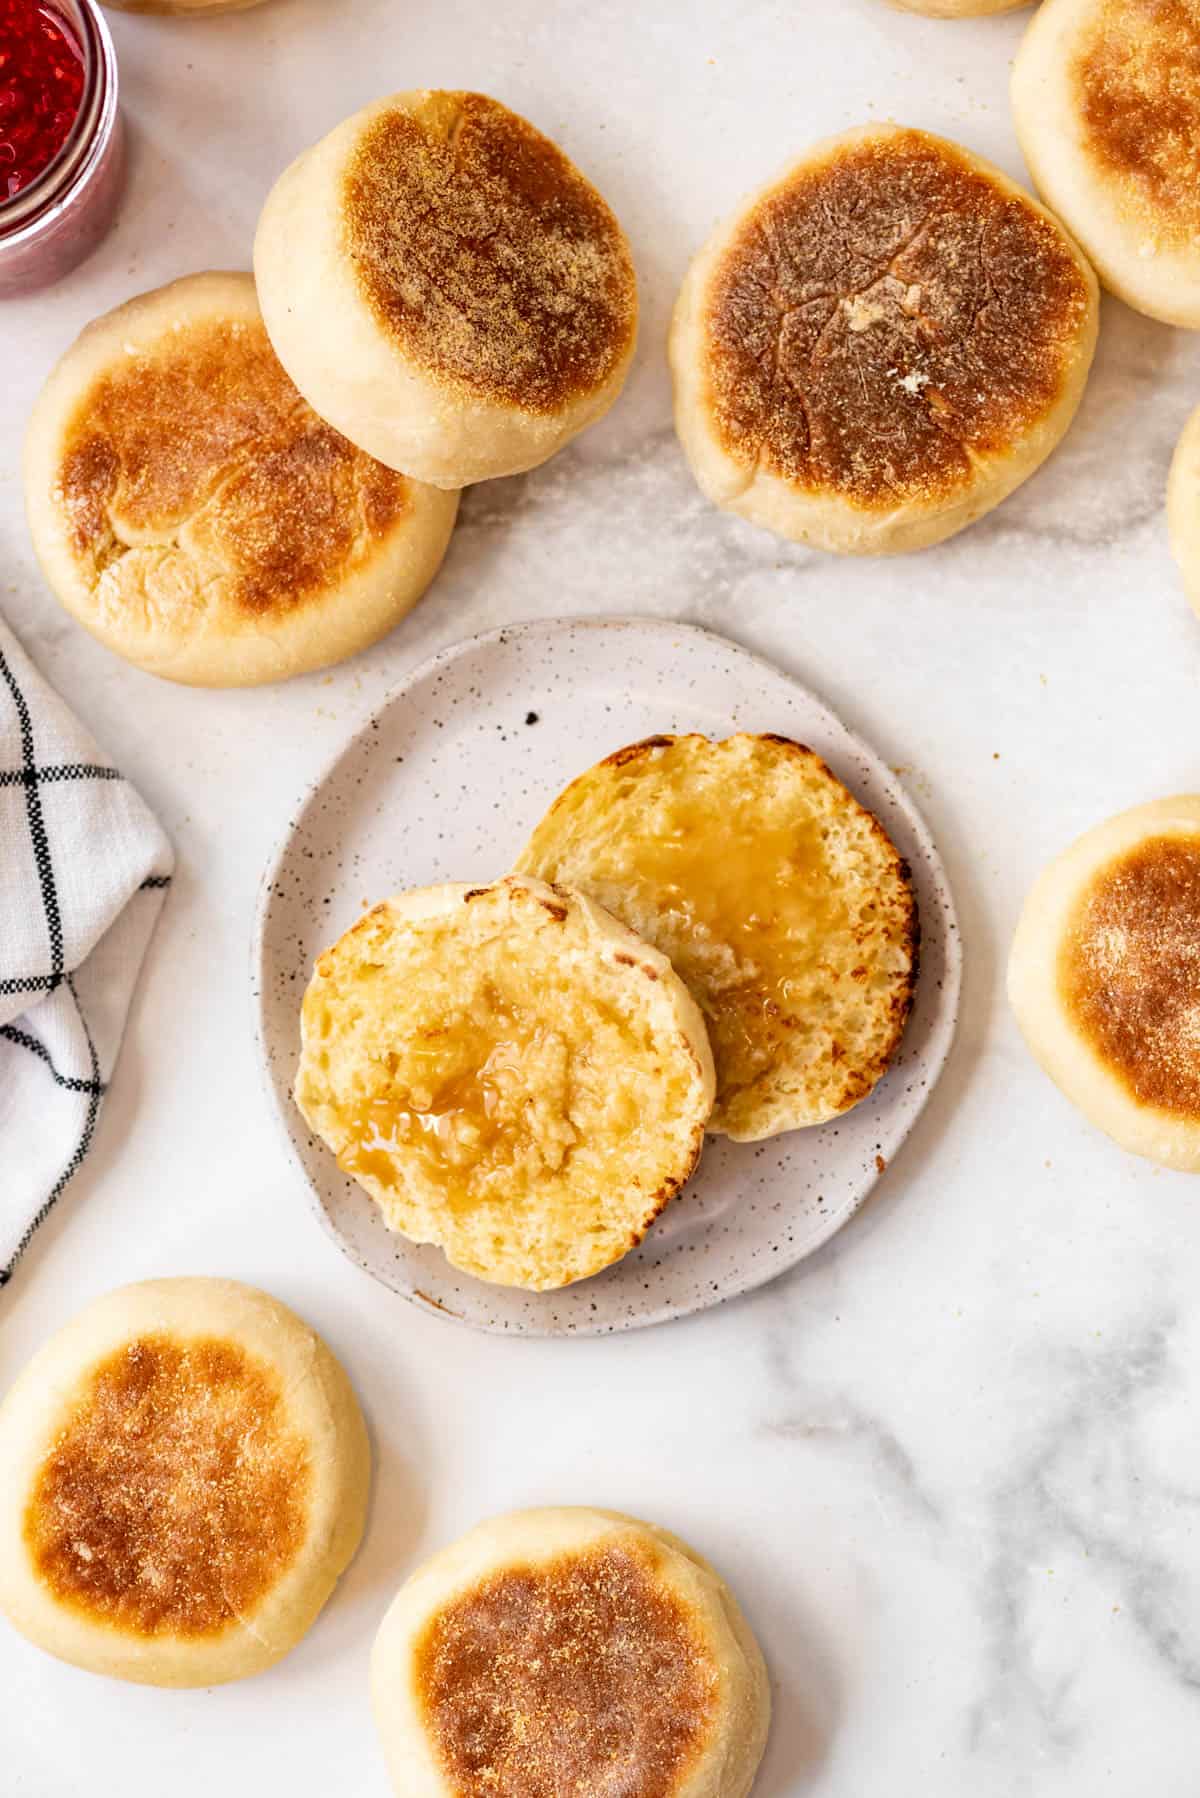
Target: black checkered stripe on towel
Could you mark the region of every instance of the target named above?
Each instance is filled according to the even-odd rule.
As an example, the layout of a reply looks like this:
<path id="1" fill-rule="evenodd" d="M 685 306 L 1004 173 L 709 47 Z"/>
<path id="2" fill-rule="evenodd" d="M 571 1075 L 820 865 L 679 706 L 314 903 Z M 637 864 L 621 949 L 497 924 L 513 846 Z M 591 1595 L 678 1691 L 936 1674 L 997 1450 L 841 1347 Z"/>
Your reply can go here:
<path id="1" fill-rule="evenodd" d="M 27 703 L 5 651 L 0 645 L 0 690 L 7 690 L 16 711 L 22 754 L 21 767 L 0 769 L 0 788 L 22 787 L 50 950 L 50 971 L 30 977 L 0 977 L 0 995 L 50 993 L 65 985 L 71 995 L 89 1051 L 90 1069 L 87 1079 L 63 1074 L 54 1065 L 46 1046 L 16 1025 L 0 1026 L 0 1036 L 43 1062 L 47 1080 L 65 1090 L 86 1094 L 88 1100 L 81 1131 L 52 1189 L 28 1225 L 8 1262 L 0 1267 L 0 1288 L 7 1283 L 19 1258 L 69 1182 L 82 1165 L 91 1146 L 101 1101 L 107 1089 L 101 1078 L 95 1045 L 71 977 L 65 970 L 62 918 L 40 795 L 42 787 L 68 781 L 121 780 L 119 770 L 102 764 L 75 762 L 38 765 L 35 760 L 33 727 Z M 142 891 L 169 887 L 170 876 L 152 876 L 142 882 Z"/>
<path id="2" fill-rule="evenodd" d="M 63 980 L 70 992 L 87 1041 L 90 1061 L 90 1077 L 86 1080 L 61 1074 L 55 1067 L 48 1051 L 38 1040 L 15 1026 L 0 1026 L 0 1037 L 24 1049 L 43 1063 L 52 1082 L 65 1090 L 87 1094 L 88 1100 L 82 1129 L 61 1173 L 44 1201 L 25 1229 L 8 1262 L 0 1268 L 0 1288 L 7 1284 L 17 1263 L 40 1226 L 50 1214 L 66 1186 L 82 1165 L 91 1146 L 101 1101 L 108 1087 L 100 1078 L 100 1070 L 94 1042 L 69 974 Z"/>

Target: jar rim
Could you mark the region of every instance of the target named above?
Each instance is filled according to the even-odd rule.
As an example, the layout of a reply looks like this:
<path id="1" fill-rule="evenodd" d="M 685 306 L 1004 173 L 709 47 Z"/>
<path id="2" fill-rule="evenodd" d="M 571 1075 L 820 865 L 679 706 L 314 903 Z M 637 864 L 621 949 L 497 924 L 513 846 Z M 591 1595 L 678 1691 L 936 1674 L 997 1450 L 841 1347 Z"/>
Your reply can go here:
<path id="1" fill-rule="evenodd" d="M 36 6 L 61 18 L 80 54 L 84 71 L 84 88 L 77 115 L 62 146 L 29 185 L 16 194 L 0 200 L 0 241 L 7 245 L 26 225 L 35 222 L 73 186 L 82 165 L 88 161 L 88 150 L 97 136 L 104 134 L 106 117 L 115 111 L 116 87 L 115 51 L 107 25 L 94 0 L 71 0 L 79 18 L 70 18 L 65 0 L 35 0 Z"/>

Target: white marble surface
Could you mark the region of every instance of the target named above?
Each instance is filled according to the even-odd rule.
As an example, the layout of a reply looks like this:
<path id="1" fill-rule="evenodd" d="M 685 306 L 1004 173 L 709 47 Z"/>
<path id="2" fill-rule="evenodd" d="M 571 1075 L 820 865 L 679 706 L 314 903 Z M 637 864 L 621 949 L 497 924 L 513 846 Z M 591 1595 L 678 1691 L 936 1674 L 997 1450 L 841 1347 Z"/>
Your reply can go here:
<path id="1" fill-rule="evenodd" d="M 1161 499 L 1171 444 L 1200 391 L 1200 344 L 1106 303 L 1098 365 L 1078 424 L 1054 463 L 992 517 L 945 548 L 883 566 L 845 564 L 786 547 L 709 511 L 692 488 L 672 439 L 661 337 L 689 251 L 736 198 L 817 134 L 888 114 L 954 135 L 1020 173 L 1004 92 L 1022 15 L 965 25 L 925 23 L 868 0 L 451 0 L 274 0 L 260 11 L 195 25 L 114 18 L 135 145 L 120 229 L 90 264 L 50 295 L 0 310 L 4 446 L 0 453 L 0 609 L 151 800 L 174 836 L 181 860 L 93 1157 L 0 1302 L 0 1385 L 74 1308 L 109 1285 L 153 1274 L 209 1270 L 264 1283 L 313 1319 L 347 1359 L 371 1418 L 379 1469 L 367 1545 L 311 1637 L 271 1675 L 210 1693 L 166 1693 L 108 1684 L 52 1663 L 0 1629 L 0 1786 L 23 1797 L 277 1792 L 384 1798 L 363 1678 L 370 1637 L 391 1590 L 416 1557 L 489 1512 L 536 1501 L 590 1501 L 645 1513 L 690 1537 L 731 1575 L 761 1635 L 777 1681 L 777 1723 L 756 1798 L 963 1798 L 1194 1797 L 1200 1733 L 1200 1465 L 1196 1447 L 1200 1187 L 1125 1158 L 1080 1121 L 1027 1060 L 1001 997 L 1004 952 L 1022 894 L 1039 863 L 1086 825 L 1130 803 L 1195 785 L 1199 628 L 1184 604 L 1167 549 Z M 321 1235 L 281 1155 L 253 1065 L 246 966 L 253 897 L 265 855 L 308 776 L 413 660 L 469 631 L 512 616 L 613 610 L 654 612 L 712 624 L 802 675 L 904 770 L 950 865 L 968 948 L 965 1007 L 956 1054 L 930 1108 L 865 1212 L 808 1267 L 754 1297 L 692 1321 L 623 1339 L 549 1344 L 489 1341 L 419 1314 L 358 1274 Z M 244 266 L 263 185 L 300 146 L 376 92 L 420 84 L 488 87 L 556 134 L 609 195 L 630 232 L 645 286 L 645 336 L 630 391 L 610 419 L 545 471 L 470 494 L 443 579 L 391 640 L 334 674 L 242 696 L 174 690 L 122 666 L 67 622 L 38 581 L 21 519 L 17 443 L 23 416 L 50 361 L 90 316 L 131 293 L 200 266 Z"/>

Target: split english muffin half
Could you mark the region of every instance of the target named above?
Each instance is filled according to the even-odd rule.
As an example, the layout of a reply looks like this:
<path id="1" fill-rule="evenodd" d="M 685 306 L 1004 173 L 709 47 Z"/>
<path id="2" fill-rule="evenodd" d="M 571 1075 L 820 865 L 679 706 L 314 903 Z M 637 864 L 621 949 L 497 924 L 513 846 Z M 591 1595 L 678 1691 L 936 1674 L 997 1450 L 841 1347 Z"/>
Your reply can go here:
<path id="1" fill-rule="evenodd" d="M 1005 175 L 961 147 L 920 131 L 879 124 L 821 142 L 714 234 L 690 268 L 675 309 L 670 338 L 677 432 L 700 487 L 715 503 L 786 538 L 844 554 L 895 554 L 936 544 L 980 518 L 1033 473 L 1064 436 L 1081 398 L 1097 340 L 1098 294 L 1092 269 L 1058 221 Z"/>
<path id="2" fill-rule="evenodd" d="M 746 1142 L 830 1120 L 868 1096 L 895 1055 L 911 1008 L 917 968 L 918 924 L 910 871 L 881 826 L 810 749 L 778 736 L 740 734 L 718 742 L 701 735 L 653 737 L 612 754 L 568 786 L 538 825 L 517 863 L 519 873 L 564 884 L 587 895 L 666 955 L 699 1004 L 712 1042 L 718 1089 L 708 1129 Z"/>
<path id="3" fill-rule="evenodd" d="M 440 1245 L 452 1264 L 482 1279 L 539 1290 L 554 1289 L 603 1270 L 630 1250 L 692 1173 L 700 1154 L 715 1087 L 711 1053 L 701 1014 L 667 960 L 584 895 L 512 876 L 491 886 L 443 885 L 396 896 L 371 910 L 320 958 L 302 1005 L 302 1051 L 293 1093 L 304 1118 L 378 1204 L 388 1225 L 416 1241 Z"/>
<path id="4" fill-rule="evenodd" d="M 370 1460 L 365 1425 L 345 1373 L 321 1339 L 284 1305 L 255 1289 L 227 1280 L 186 1278 L 151 1281 L 114 1291 L 85 1309 L 34 1357 L 0 1404 L 0 1609 L 37 1647 L 95 1673 L 160 1686 L 207 1686 L 260 1672 L 289 1651 L 309 1629 L 358 1545 L 365 1522 Z"/>
<path id="5" fill-rule="evenodd" d="M 403 1586 L 379 1629 L 370 1665 L 373 1706 L 394 1788 L 404 1798 L 491 1798 L 492 1794 L 541 1793 L 637 1794 L 637 1798 L 747 1798 L 765 1747 L 770 1717 L 769 1683 L 761 1651 L 731 1591 L 707 1562 L 668 1531 L 614 1512 L 565 1507 L 521 1512 L 487 1521 L 420 1568 Z"/>
<path id="6" fill-rule="evenodd" d="M 1009 999 L 1029 1048 L 1044 1070 L 1094 1124 L 1131 1152 L 1171 1168 L 1200 1171 L 1200 796 L 1186 795 L 1134 807 L 1086 833 L 1040 875 L 1025 903 L 1012 946 L 1008 972 Z"/>
<path id="7" fill-rule="evenodd" d="M 440 566 L 456 517 L 458 497 L 421 484 L 375 462 L 319 417 L 300 396 L 269 344 L 249 273 L 194 274 L 132 300 L 89 325 L 51 373 L 33 409 L 23 457 L 27 510 L 33 544 L 48 583 L 64 607 L 106 646 L 149 672 L 184 683 L 223 687 L 274 681 L 329 665 L 364 649 L 390 630 L 422 596 Z"/>

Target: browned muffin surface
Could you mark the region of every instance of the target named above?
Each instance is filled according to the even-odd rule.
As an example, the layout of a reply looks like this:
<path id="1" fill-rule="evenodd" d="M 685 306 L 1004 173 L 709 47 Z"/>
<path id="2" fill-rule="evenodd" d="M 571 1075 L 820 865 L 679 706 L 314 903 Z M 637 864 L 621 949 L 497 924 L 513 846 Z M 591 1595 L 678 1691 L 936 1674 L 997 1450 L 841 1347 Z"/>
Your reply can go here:
<path id="1" fill-rule="evenodd" d="M 550 139 L 496 101 L 473 93 L 434 93 L 418 112 L 397 107 L 379 114 L 364 131 L 344 179 L 345 238 L 359 284 L 377 319 L 424 371 L 485 401 L 550 415 L 605 384 L 627 356 L 636 326 L 636 281 L 622 233 L 606 202 Z"/>
<path id="2" fill-rule="evenodd" d="M 1002 457 L 1060 398 L 1092 302 L 1086 278 L 1062 233 L 1029 202 L 1001 186 L 953 147 L 916 130 L 894 130 L 868 136 L 796 171 L 748 212 L 710 279 L 705 314 L 707 384 L 717 433 L 728 455 L 812 493 L 833 493 L 869 510 L 943 501 L 971 484 L 979 457 Z"/>
<path id="3" fill-rule="evenodd" d="M 1132 206 L 1153 213 L 1157 237 L 1187 244 L 1200 232 L 1200 6 L 1193 0 L 1112 0 L 1096 10 L 1076 55 L 1073 70 L 1086 145 L 1099 164 L 1116 179 Z"/>
<path id="4" fill-rule="evenodd" d="M 154 557 L 156 599 L 174 594 L 178 608 L 202 610 L 214 581 L 227 605 L 267 622 L 327 593 L 343 576 L 367 567 L 411 507 L 409 482 L 351 445 L 303 401 L 272 350 L 261 321 L 216 318 L 188 325 L 94 381 L 80 398 L 64 438 L 57 483 L 71 549 L 90 588 L 108 574 L 100 597 L 107 609 L 146 605 L 147 557 Z M 127 582 L 120 563 L 133 550 Z"/>
<path id="5" fill-rule="evenodd" d="M 643 1545 L 618 1540 L 586 1552 L 488 1578 L 435 1615 L 416 1648 L 415 1681 L 425 1721 L 443 1768 L 461 1798 L 556 1798 L 565 1793 L 637 1794 L 637 1798 L 670 1798 L 711 1736 L 718 1700 L 718 1670 L 693 1618 L 659 1578 Z"/>
<path id="6" fill-rule="evenodd" d="M 1173 834 L 1151 837 L 1100 870 L 1079 904 L 1059 957 L 1059 989 L 1070 1016 L 1108 1067 L 1140 1103 L 1200 1122 L 1200 837 Z"/>
<path id="7" fill-rule="evenodd" d="M 128 1634 L 193 1638 L 218 1635 L 248 1614 L 294 1563 L 307 1528 L 310 1471 L 307 1442 L 290 1425 L 279 1380 L 273 1371 L 233 1342 L 210 1336 L 185 1340 L 165 1334 L 139 1337 L 99 1363 L 75 1396 L 33 1483 L 25 1514 L 25 1542 L 38 1575 L 56 1600 Z"/>

